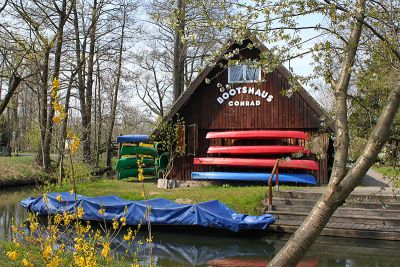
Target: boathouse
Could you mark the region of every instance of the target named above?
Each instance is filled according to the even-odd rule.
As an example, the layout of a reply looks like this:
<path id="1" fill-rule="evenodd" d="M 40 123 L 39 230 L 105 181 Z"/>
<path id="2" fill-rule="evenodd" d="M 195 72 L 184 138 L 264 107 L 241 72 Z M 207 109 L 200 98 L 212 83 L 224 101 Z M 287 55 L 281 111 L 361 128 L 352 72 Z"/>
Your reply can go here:
<path id="1" fill-rule="evenodd" d="M 206 139 L 207 132 L 247 130 L 292 130 L 301 131 L 307 134 L 309 140 L 318 140 L 320 152 L 307 155 L 308 159 L 313 159 L 318 162 L 319 170 L 313 172 L 319 184 L 327 184 L 332 161 L 333 147 L 328 134 L 332 133 L 332 125 L 323 109 L 305 89 L 301 88 L 289 96 L 282 94 L 282 90 L 289 90 L 291 73 L 282 65 L 268 74 L 259 68 L 245 64 L 246 62 L 259 60 L 261 53 L 267 49 L 256 37 L 250 35 L 242 42 L 230 42 L 222 53 L 215 60 L 216 64 L 205 68 L 175 103 L 166 119 L 170 120 L 178 116 L 183 118 L 185 124 L 180 131 L 182 135 L 180 141 L 184 146 L 184 155 L 175 159 L 172 177 L 179 180 L 190 180 L 193 171 L 227 171 L 238 170 L 238 168 L 218 166 L 194 166 L 194 158 L 211 156 L 207 154 L 207 150 L 210 146 L 233 145 L 268 145 L 285 144 L 298 145 L 299 140 L 286 139 L 280 140 L 254 140 L 245 142 L 238 140 Z M 235 55 L 229 59 L 239 61 L 237 64 L 227 67 L 228 60 L 226 56 L 229 52 Z M 281 157 L 281 155 L 269 155 L 268 158 Z M 242 168 L 243 171 L 250 171 L 255 168 Z M 272 168 L 264 168 L 264 172 L 270 172 Z M 302 140 L 301 144 L 307 146 L 306 141 Z"/>

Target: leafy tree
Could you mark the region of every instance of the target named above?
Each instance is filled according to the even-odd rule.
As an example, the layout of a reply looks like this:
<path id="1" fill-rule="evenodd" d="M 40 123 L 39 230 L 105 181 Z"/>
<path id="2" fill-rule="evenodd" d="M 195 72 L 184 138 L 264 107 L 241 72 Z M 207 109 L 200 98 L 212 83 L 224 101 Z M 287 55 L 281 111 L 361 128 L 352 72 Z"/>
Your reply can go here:
<path id="1" fill-rule="evenodd" d="M 374 125 L 364 149 L 350 170 L 346 169 L 351 141 L 350 136 L 348 98 L 353 74 L 373 53 L 373 48 L 377 42 L 381 42 L 384 48 L 382 52 L 386 63 L 396 68 L 400 62 L 399 23 L 398 19 L 400 3 L 396 1 L 345 0 L 341 1 L 321 0 L 304 1 L 292 0 L 232 2 L 237 6 L 233 15 L 227 14 L 226 18 L 214 24 L 234 29 L 239 40 L 250 29 L 259 34 L 260 40 L 271 47 L 262 57 L 260 63 L 266 72 L 271 71 L 284 62 L 310 54 L 313 58 L 314 73 L 308 77 L 293 76 L 300 82 L 310 82 L 311 87 L 317 86 L 311 79 L 323 80 L 334 92 L 335 108 L 335 155 L 333 168 L 328 187 L 303 223 L 271 262 L 269 266 L 295 266 L 318 236 L 337 208 L 343 204 L 346 198 L 360 182 L 377 157 L 388 138 L 400 103 L 400 84 L 398 80 L 392 84 L 388 97 L 381 109 L 379 117 Z M 293 79 L 291 90 L 296 90 L 296 83 Z M 384 93 L 379 99 L 385 99 Z"/>

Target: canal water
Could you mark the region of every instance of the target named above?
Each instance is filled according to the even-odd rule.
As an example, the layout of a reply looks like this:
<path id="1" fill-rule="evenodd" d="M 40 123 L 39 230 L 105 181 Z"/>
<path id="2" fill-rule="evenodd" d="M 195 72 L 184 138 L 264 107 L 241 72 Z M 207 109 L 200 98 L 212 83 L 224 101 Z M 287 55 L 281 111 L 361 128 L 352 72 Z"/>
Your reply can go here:
<path id="1" fill-rule="evenodd" d="M 232 235 L 220 233 L 212 233 L 192 231 L 170 231 L 165 229 L 153 232 L 152 255 L 156 266 L 265 266 L 281 248 L 289 237 L 288 235 L 267 234 L 255 235 Z M 320 237 L 312 247 L 298 266 L 303 267 L 314 267 L 318 266 L 337 267 L 343 266 L 348 267 L 377 267 L 400 266 L 400 242 Z M 37 196 L 41 193 L 32 187 L 19 187 L 0 190 L 0 239 L 10 239 L 10 230 L 13 220 L 17 223 L 22 222 L 27 218 L 27 213 L 19 204 L 22 199 L 31 196 Z M 148 248 L 143 248 L 139 251 L 140 257 L 140 262 L 146 265 L 148 258 L 147 254 Z M 136 248 L 130 248 L 133 254 Z M 145 231 L 139 234 L 145 236 Z M 118 238 L 114 242 L 119 243 Z M 119 248 L 124 251 L 124 247 Z"/>

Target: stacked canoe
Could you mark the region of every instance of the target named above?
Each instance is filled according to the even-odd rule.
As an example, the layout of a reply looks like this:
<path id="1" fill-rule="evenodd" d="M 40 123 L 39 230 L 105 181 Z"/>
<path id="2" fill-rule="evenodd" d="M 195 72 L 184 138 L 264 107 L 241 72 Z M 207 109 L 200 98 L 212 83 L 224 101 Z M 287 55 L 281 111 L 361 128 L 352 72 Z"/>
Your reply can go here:
<path id="1" fill-rule="evenodd" d="M 120 145 L 120 149 L 119 153 L 120 157 L 116 164 L 116 170 L 118 174 L 118 179 L 122 179 L 130 177 L 138 177 L 138 161 L 142 159 L 144 166 L 143 170 L 145 175 L 153 175 L 156 173 L 156 169 L 155 165 L 157 158 L 158 154 L 156 149 L 153 144 L 148 144 L 149 135 L 125 135 L 117 137 L 117 141 Z"/>
<path id="2" fill-rule="evenodd" d="M 194 158 L 194 165 L 205 165 L 217 167 L 234 167 L 252 169 L 272 169 L 278 159 L 290 154 L 306 155 L 310 155 L 311 152 L 303 146 L 299 145 L 266 145 L 244 145 L 222 146 L 212 146 L 208 148 L 207 154 L 214 155 L 223 155 L 219 157 L 206 157 Z M 262 140 L 297 140 L 307 140 L 308 138 L 304 132 L 298 131 L 262 130 L 255 130 L 251 131 L 238 131 L 216 132 L 209 132 L 206 136 L 207 139 L 222 139 L 247 140 L 254 142 Z M 288 183 L 317 184 L 315 178 L 310 172 L 319 170 L 318 164 L 314 159 L 292 159 L 279 162 L 279 182 Z M 192 180 L 225 180 L 248 181 L 268 181 L 271 173 L 265 172 L 252 172 L 214 172 L 192 172 Z M 281 172 L 282 169 L 288 172 Z"/>

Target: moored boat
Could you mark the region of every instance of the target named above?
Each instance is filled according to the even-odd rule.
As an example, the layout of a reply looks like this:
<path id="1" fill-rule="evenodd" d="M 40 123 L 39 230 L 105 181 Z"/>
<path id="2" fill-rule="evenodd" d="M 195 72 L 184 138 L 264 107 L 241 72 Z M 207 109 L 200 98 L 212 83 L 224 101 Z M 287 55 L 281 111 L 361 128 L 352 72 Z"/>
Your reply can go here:
<path id="1" fill-rule="evenodd" d="M 133 134 L 131 135 L 123 135 L 117 136 L 116 142 L 119 143 L 135 143 L 144 142 L 148 142 L 149 138 L 149 136 L 147 135 Z"/>
<path id="2" fill-rule="evenodd" d="M 148 207 L 151 207 L 149 219 L 152 226 L 172 225 L 173 226 L 196 226 L 219 229 L 224 229 L 236 232 L 243 230 L 267 230 L 269 225 L 275 222 L 275 218 L 270 214 L 265 214 L 258 216 L 252 216 L 238 213 L 228 207 L 222 202 L 215 200 L 194 204 L 179 204 L 169 200 L 160 198 L 140 201 L 130 201 L 114 196 L 89 197 L 81 195 L 75 195 L 68 192 L 58 193 L 54 192 L 35 198 L 33 197 L 22 200 L 21 205 L 29 211 L 34 212 L 41 216 L 63 213 L 76 213 L 76 207 L 81 207 L 83 210 L 83 215 L 80 219 L 86 221 L 112 222 L 117 219 L 118 221 L 124 216 L 127 225 L 147 224 L 146 215 L 148 211 Z"/>
<path id="3" fill-rule="evenodd" d="M 158 153 L 157 151 L 158 150 L 153 147 L 143 146 L 124 146 L 121 148 L 120 155 L 120 156 L 131 155 L 148 155 L 154 157 L 156 157 Z"/>
<path id="4" fill-rule="evenodd" d="M 210 154 L 259 154 L 286 154 L 299 153 L 307 154 L 311 153 L 302 146 L 278 146 L 274 145 L 268 146 L 261 145 L 259 146 L 212 146 L 208 148 L 207 153 Z"/>
<path id="5" fill-rule="evenodd" d="M 257 182 L 268 182 L 268 181 L 272 173 L 266 173 L 244 172 L 192 172 L 192 180 L 215 180 L 234 181 Z M 278 183 L 299 183 L 303 184 L 316 185 L 316 180 L 314 176 L 309 174 L 287 173 L 278 173 Z M 276 180 L 276 175 L 274 175 L 272 179 L 274 183 Z"/>
<path id="6" fill-rule="evenodd" d="M 251 130 L 247 131 L 236 131 L 214 132 L 207 132 L 206 139 L 224 138 L 237 139 L 283 139 L 287 138 L 302 139 L 308 139 L 307 134 L 303 132 L 299 131 L 272 130 Z"/>
<path id="7" fill-rule="evenodd" d="M 142 160 L 144 167 L 150 167 L 154 166 L 155 160 L 152 158 L 143 158 L 143 159 L 136 157 L 125 157 L 127 158 L 122 158 L 117 161 L 116 166 L 116 170 L 118 171 L 122 169 L 133 168 L 137 168 L 138 166 L 138 160 Z"/>

